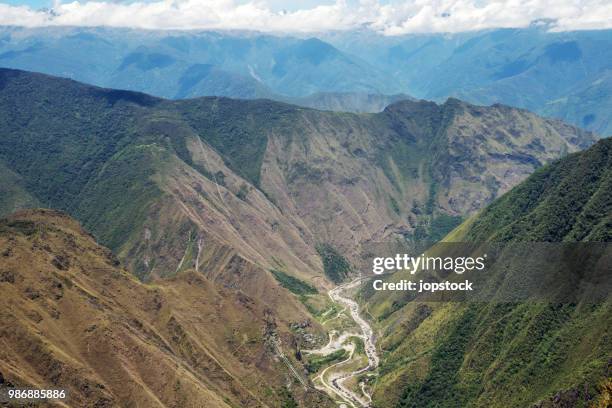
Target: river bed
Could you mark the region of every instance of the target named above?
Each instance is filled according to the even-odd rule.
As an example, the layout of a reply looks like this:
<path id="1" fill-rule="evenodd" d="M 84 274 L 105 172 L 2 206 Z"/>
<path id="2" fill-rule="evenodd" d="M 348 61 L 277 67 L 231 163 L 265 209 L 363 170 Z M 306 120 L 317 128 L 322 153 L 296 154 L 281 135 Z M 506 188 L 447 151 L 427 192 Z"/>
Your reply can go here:
<path id="1" fill-rule="evenodd" d="M 327 355 L 341 349 L 349 351 L 349 357 L 324 369 L 315 379 L 321 379 L 322 388 L 343 400 L 343 405 L 357 408 L 362 407 L 366 408 L 371 406 L 371 396 L 362 382 L 359 388 L 360 392 L 356 392 L 345 385 L 347 381 L 368 371 L 372 371 L 378 367 L 380 361 L 376 349 L 374 333 L 369 323 L 360 314 L 359 305 L 344 293 L 358 286 L 364 278 L 358 278 L 350 282 L 336 287 L 327 293 L 332 301 L 345 307 L 359 328 L 360 333 L 348 332 L 337 334 L 330 334 L 330 341 L 324 346 L 315 350 L 302 350 L 307 354 Z M 367 366 L 351 371 L 342 371 L 341 367 L 351 360 L 355 351 L 353 343 L 346 343 L 350 337 L 360 337 L 364 343 L 364 350 L 368 360 Z M 331 375 L 326 375 L 331 369 Z"/>

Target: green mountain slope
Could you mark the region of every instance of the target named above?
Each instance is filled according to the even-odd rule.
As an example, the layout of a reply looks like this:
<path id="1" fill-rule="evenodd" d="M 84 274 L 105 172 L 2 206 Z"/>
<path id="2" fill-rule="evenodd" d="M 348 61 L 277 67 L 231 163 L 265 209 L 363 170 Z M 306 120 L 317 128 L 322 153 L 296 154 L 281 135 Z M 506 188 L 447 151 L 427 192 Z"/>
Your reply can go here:
<path id="1" fill-rule="evenodd" d="M 28 193 L 21 178 L 5 166 L 0 163 L 0 214 L 9 214 L 21 208 L 30 208 L 40 206 L 40 203 L 32 195 Z"/>
<path id="2" fill-rule="evenodd" d="M 612 306 L 609 302 L 592 302 L 584 298 L 572 303 L 539 302 L 429 303 L 407 302 L 402 295 L 377 293 L 366 300 L 368 309 L 376 319 L 381 335 L 380 346 L 384 354 L 380 377 L 376 386 L 375 401 L 378 406 L 417 407 L 449 407 L 462 406 L 485 407 L 580 407 L 609 401 L 609 363 L 612 350 L 610 339 L 612 323 Z M 583 152 L 572 154 L 541 169 L 449 234 L 445 241 L 454 242 L 594 242 L 609 242 L 612 234 L 612 198 L 610 194 L 612 178 L 612 139 L 605 139 Z M 492 276 L 503 276 L 503 271 L 487 271 Z"/>
<path id="3" fill-rule="evenodd" d="M 486 208 L 471 224 L 465 236 L 454 236 L 453 239 L 467 239 L 471 241 L 521 241 L 570 242 L 591 241 L 608 242 L 612 241 L 612 158 L 612 139 L 608 138 L 603 140 L 585 152 L 570 155 L 562 160 L 538 170 L 524 182 Z"/>

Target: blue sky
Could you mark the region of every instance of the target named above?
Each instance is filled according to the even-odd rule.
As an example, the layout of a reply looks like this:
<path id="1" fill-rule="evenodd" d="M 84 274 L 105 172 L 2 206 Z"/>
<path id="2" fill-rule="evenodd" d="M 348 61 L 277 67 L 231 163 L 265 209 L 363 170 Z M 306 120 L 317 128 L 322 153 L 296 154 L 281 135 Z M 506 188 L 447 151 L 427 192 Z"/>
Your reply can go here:
<path id="1" fill-rule="evenodd" d="M 52 5 L 52 1 L 48 0 L 0 0 L 1 3 L 4 3 L 16 6 L 25 5 L 30 6 L 30 7 L 35 9 L 43 7 L 49 7 Z"/>

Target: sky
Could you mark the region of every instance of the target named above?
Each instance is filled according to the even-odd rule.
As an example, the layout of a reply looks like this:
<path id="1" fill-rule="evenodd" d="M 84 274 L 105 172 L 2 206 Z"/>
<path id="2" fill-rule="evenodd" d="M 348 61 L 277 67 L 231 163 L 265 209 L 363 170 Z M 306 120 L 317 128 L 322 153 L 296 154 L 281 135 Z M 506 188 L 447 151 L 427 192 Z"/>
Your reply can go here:
<path id="1" fill-rule="evenodd" d="M 106 26 L 157 29 L 243 29 L 270 32 L 312 32 L 334 30 L 345 30 L 366 27 L 386 35 L 397 35 L 422 32 L 456 32 L 505 27 L 524 27 L 537 20 L 552 19 L 551 30 L 559 31 L 612 28 L 612 0 L 353 0 L 295 0 L 291 1 L 271 0 L 88 0 L 71 1 L 51 0 L 0 0 L 0 25 L 35 26 Z M 54 11 L 43 11 L 43 7 Z"/>

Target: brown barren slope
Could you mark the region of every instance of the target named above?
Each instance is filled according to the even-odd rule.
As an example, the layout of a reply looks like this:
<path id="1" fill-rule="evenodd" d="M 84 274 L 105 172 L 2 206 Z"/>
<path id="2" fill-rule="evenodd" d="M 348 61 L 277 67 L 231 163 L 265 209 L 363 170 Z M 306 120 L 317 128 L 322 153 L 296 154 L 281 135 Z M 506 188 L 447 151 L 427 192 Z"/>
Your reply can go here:
<path id="1" fill-rule="evenodd" d="M 110 251 L 102 247 L 72 219 L 61 213 L 49 210 L 33 210 L 18 213 L 0 222 L 0 378 L 5 385 L 36 388 L 66 388 L 70 396 L 64 406 L 127 407 L 279 407 L 286 397 L 285 386 L 290 383 L 292 393 L 308 404 L 321 404 L 318 394 L 305 394 L 303 387 L 296 386 L 281 361 L 277 359 L 270 340 L 276 332 L 287 352 L 292 341 L 286 324 L 260 302 L 239 291 L 217 286 L 201 274 L 188 270 L 169 280 L 144 285 L 122 267 Z"/>

